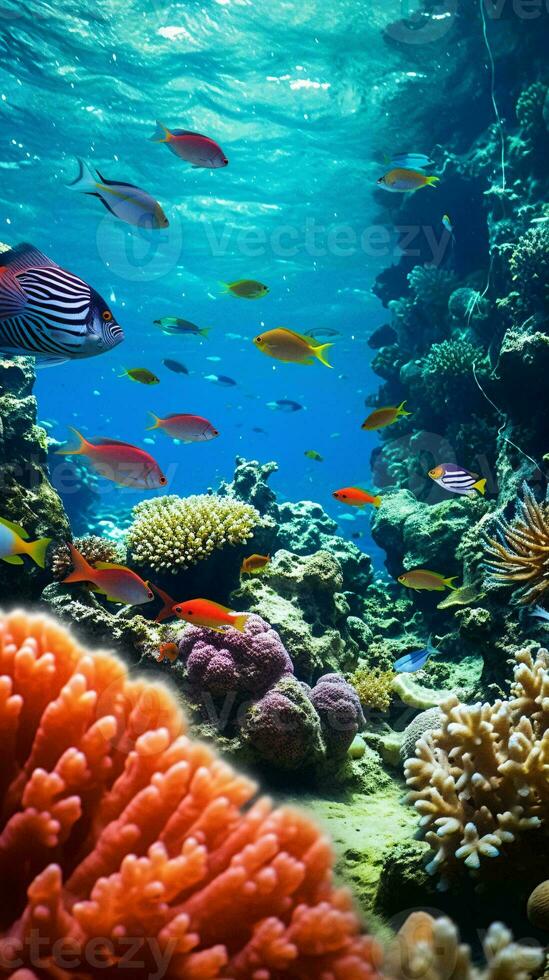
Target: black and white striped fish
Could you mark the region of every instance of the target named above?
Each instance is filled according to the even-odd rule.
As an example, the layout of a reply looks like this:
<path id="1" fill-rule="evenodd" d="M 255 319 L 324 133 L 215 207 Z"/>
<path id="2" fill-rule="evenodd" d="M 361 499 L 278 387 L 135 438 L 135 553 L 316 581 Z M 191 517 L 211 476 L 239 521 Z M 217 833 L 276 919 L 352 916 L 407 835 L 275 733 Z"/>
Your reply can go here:
<path id="1" fill-rule="evenodd" d="M 437 466 L 429 471 L 429 475 L 432 480 L 444 489 L 450 492 L 464 495 L 475 496 L 475 490 L 484 495 L 487 482 L 485 478 L 479 479 L 478 474 L 475 474 L 455 464 L 449 463 L 445 463 Z"/>
<path id="2" fill-rule="evenodd" d="M 30 244 L 22 243 L 14 248 L 0 253 L 0 352 L 9 355 L 29 355 L 37 358 L 37 366 L 45 366 L 73 359 L 98 355 L 118 345 L 124 338 L 123 331 L 103 298 L 79 277 L 63 269 Z"/>

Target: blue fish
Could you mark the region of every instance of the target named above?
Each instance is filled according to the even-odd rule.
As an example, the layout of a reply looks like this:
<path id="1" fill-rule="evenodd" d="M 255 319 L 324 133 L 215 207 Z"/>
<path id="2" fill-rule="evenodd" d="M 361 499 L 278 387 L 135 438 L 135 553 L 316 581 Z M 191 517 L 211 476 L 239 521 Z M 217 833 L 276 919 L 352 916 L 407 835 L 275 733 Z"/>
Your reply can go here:
<path id="1" fill-rule="evenodd" d="M 426 648 L 405 654 L 394 663 L 393 669 L 398 672 L 410 673 L 422 669 L 430 657 L 438 652 L 436 648 L 432 646 L 431 637 L 429 637 Z"/>
<path id="2" fill-rule="evenodd" d="M 400 153 L 393 156 L 390 162 L 390 166 L 394 168 L 398 168 L 422 170 L 432 166 L 433 162 L 428 155 L 417 153 Z"/>

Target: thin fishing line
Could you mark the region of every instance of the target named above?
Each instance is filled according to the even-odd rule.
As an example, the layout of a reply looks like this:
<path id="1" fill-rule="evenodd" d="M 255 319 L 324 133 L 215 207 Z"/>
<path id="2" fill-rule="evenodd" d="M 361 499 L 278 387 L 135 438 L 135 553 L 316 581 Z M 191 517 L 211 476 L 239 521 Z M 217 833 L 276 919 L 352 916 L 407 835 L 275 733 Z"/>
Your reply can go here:
<path id="1" fill-rule="evenodd" d="M 505 161 L 505 144 L 503 124 L 496 101 L 495 94 L 495 63 L 488 38 L 486 17 L 484 5 L 485 0 L 479 0 L 483 29 L 483 35 L 491 66 L 491 98 L 495 115 L 499 130 L 501 149 L 502 192 L 505 192 L 506 188 Z"/>
<path id="2" fill-rule="evenodd" d="M 476 362 L 473 365 L 473 374 L 475 382 L 481 393 L 488 402 L 504 420 L 497 433 L 498 438 L 501 434 L 504 441 L 505 441 L 533 463 L 537 470 L 543 475 L 543 471 L 539 463 L 530 456 L 511 440 L 507 436 L 503 435 L 503 430 L 507 423 L 507 418 L 504 412 L 491 400 L 482 387 L 478 379 L 476 371 Z"/>

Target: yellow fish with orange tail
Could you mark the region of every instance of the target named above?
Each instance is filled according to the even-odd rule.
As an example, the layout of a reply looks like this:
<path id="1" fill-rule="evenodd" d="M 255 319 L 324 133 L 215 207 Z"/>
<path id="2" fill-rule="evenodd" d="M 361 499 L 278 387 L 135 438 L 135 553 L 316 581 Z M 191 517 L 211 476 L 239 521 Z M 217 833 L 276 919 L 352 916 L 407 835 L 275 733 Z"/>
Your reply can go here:
<path id="1" fill-rule="evenodd" d="M 253 342 L 259 350 L 268 356 L 283 362 L 310 365 L 314 363 L 315 359 L 327 367 L 333 367 L 326 359 L 326 351 L 334 345 L 330 343 L 318 345 L 316 340 L 309 336 L 303 335 L 283 327 L 278 327 L 256 336 Z"/>

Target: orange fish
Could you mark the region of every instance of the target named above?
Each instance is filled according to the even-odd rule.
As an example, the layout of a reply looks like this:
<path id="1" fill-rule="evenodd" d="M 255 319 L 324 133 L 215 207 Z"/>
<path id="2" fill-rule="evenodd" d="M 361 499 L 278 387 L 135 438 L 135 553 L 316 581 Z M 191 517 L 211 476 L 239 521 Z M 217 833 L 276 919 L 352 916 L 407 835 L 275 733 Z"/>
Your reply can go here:
<path id="1" fill-rule="evenodd" d="M 382 499 L 379 495 L 375 495 L 358 487 L 346 487 L 333 492 L 332 496 L 339 501 L 348 505 L 361 508 L 368 504 L 372 504 L 376 508 L 380 507 Z"/>
<path id="2" fill-rule="evenodd" d="M 106 562 L 97 562 L 94 566 L 90 565 L 75 547 L 69 543 L 73 571 L 62 580 L 63 584 L 79 582 L 91 582 L 95 587 L 95 591 L 105 595 L 108 600 L 133 605 L 143 604 L 152 600 L 154 595 L 148 584 L 144 581 L 134 572 L 124 566 Z"/>
<path id="3" fill-rule="evenodd" d="M 446 578 L 442 575 L 425 569 L 416 569 L 404 573 L 398 576 L 399 583 L 413 590 L 443 591 L 447 588 L 454 591 L 457 587 L 453 583 L 458 576 Z"/>
<path id="4" fill-rule="evenodd" d="M 408 416 L 413 414 L 404 410 L 405 400 L 398 406 L 392 406 L 384 407 L 374 410 L 366 419 L 360 428 L 370 431 L 378 430 L 394 423 L 402 416 Z"/>
<path id="5" fill-rule="evenodd" d="M 156 489 L 166 486 L 167 480 L 156 461 L 144 450 L 123 442 L 106 438 L 96 439 L 93 443 L 80 434 L 75 428 L 69 427 L 78 441 L 77 445 L 58 450 L 56 454 L 67 455 L 86 455 L 96 471 L 103 477 L 119 485 L 139 489 Z"/>
<path id="6" fill-rule="evenodd" d="M 224 632 L 226 628 L 231 627 L 243 633 L 249 614 L 241 614 L 213 601 L 201 598 L 191 600 L 180 602 L 173 606 L 173 612 L 177 617 L 195 625 L 202 626 L 218 632 Z"/>
<path id="7" fill-rule="evenodd" d="M 176 643 L 172 642 L 165 642 L 160 644 L 156 659 L 158 663 L 162 663 L 166 660 L 173 663 L 178 659 L 179 649 Z"/>
<path id="8" fill-rule="evenodd" d="M 252 554 L 243 560 L 240 571 L 247 574 L 257 574 L 264 570 L 270 562 L 270 556 L 264 556 L 256 554 Z"/>
<path id="9" fill-rule="evenodd" d="M 414 191 L 424 187 L 430 186 L 434 187 L 440 180 L 439 176 L 428 175 L 418 170 L 402 168 L 394 168 L 378 179 L 377 184 L 387 190 L 392 192 L 403 193 Z"/>

